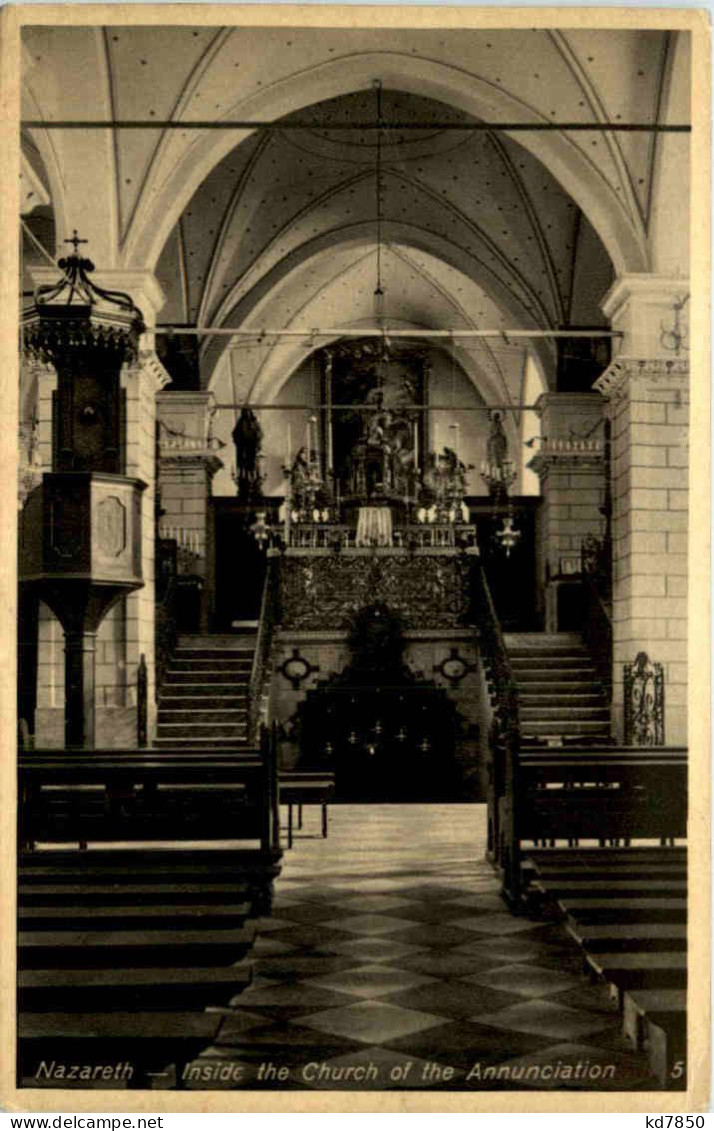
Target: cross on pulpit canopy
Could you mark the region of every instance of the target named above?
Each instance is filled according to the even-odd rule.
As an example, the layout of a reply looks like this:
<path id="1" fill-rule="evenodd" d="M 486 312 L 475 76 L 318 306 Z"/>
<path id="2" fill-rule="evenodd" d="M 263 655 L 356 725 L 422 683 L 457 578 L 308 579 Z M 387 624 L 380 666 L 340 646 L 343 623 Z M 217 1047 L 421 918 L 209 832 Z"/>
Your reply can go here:
<path id="1" fill-rule="evenodd" d="M 70 238 L 65 238 L 64 242 L 71 243 L 73 246 L 75 255 L 78 255 L 79 244 L 88 244 L 89 241 L 78 236 L 76 227 L 73 232 L 73 236 Z"/>

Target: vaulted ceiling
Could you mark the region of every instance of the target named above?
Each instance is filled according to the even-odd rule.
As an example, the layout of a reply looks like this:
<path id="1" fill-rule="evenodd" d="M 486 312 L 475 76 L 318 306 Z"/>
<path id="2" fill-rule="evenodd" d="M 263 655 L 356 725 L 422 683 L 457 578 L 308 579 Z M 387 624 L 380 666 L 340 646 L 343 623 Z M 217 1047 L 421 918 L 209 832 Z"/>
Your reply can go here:
<path id="1" fill-rule="evenodd" d="M 409 328 L 455 329 L 603 324 L 599 303 L 617 269 L 646 270 L 657 148 L 652 133 L 516 132 L 458 129 L 474 122 L 656 123 L 662 119 L 675 36 L 661 31 L 446 30 L 140 27 L 109 28 L 26 27 L 24 117 L 35 120 L 156 120 L 156 128 L 88 132 L 34 127 L 26 132 L 32 168 L 43 172 L 58 224 L 87 229 L 95 258 L 115 267 L 154 267 L 167 297 L 161 321 L 244 328 L 311 326 L 356 328 L 375 323 L 374 301 L 379 247 L 386 323 Z M 522 350 L 506 363 L 482 344 L 468 351 L 487 386 L 507 382 L 515 395 L 522 368 Z M 228 339 L 203 339 L 201 373 L 210 381 Z M 191 128 L 192 121 L 208 124 L 257 118 L 277 124 L 269 130 Z M 380 121 L 405 126 L 377 131 L 376 79 L 382 83 Z M 552 375 L 554 350 L 541 345 L 538 360 Z M 42 208 L 34 217 L 44 243 L 52 240 Z M 279 364 L 263 351 L 260 371 L 264 376 Z M 184 122 L 186 129 L 165 129 L 164 122 Z M 298 363 L 304 343 L 291 351 Z"/>

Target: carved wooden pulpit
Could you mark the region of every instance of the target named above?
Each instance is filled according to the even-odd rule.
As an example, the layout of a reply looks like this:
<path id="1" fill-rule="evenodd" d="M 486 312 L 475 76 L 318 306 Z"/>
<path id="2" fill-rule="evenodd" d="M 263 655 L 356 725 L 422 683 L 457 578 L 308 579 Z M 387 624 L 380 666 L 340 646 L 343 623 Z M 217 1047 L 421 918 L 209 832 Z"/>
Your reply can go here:
<path id="1" fill-rule="evenodd" d="M 122 365 L 135 356 L 143 324 L 141 314 L 127 294 L 102 290 L 87 278 L 94 264 L 79 256 L 75 232 L 74 253 L 58 263 L 64 274 L 56 285 L 39 287 L 30 308 L 23 313 L 24 349 L 55 368 L 58 387 L 53 398 L 53 468 L 28 497 L 21 519 L 19 577 L 24 590 L 47 603 L 62 624 L 65 636 L 65 746 L 93 748 L 95 741 L 94 675 L 96 634 L 103 617 L 124 594 L 143 586 L 141 566 L 141 494 L 147 484 L 123 474 L 125 461 L 120 376 Z"/>

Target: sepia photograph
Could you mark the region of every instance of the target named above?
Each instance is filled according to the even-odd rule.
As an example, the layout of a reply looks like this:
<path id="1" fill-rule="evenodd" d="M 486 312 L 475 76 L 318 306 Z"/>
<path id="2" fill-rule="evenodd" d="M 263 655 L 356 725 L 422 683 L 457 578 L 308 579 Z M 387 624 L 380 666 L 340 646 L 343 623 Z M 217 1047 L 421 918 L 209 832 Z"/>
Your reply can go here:
<path id="1" fill-rule="evenodd" d="M 692 242 L 708 246 L 708 215 L 693 208 L 694 118 L 709 115 L 707 75 L 698 101 L 693 58 L 707 19 L 691 10 L 223 7 L 72 5 L 4 10 L 18 88 L 19 239 L 14 277 L 2 280 L 19 329 L 8 511 L 17 514 L 16 609 L 7 650 L 17 652 L 16 726 L 5 734 L 17 801 L 3 816 L 18 834 L 10 865 L 16 913 L 14 1105 L 159 1104 L 217 1092 L 216 1110 L 242 1110 L 256 1100 L 306 1110 L 311 1103 L 460 1104 L 558 1102 L 682 1105 L 705 1076 L 708 1054 L 708 812 L 708 755 L 707 704 L 692 712 L 692 686 L 707 687 L 709 606 L 687 604 L 691 565 L 702 595 L 708 569 L 707 281 L 690 278 Z M 698 134 L 700 200 L 707 201 L 709 134 Z M 700 445 L 690 495 L 690 387 Z M 694 913 L 687 902 L 693 852 L 703 894 Z M 687 989 L 695 979 L 702 997 L 694 1013 Z M 692 914 L 700 927 L 694 980 Z M 701 533 L 691 534 L 694 493 Z"/>

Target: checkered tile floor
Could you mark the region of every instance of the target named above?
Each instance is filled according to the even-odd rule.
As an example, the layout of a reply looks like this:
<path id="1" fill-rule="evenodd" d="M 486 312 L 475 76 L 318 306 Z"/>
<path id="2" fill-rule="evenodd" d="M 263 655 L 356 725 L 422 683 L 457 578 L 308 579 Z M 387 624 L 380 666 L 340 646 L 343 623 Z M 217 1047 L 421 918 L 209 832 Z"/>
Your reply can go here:
<path id="1" fill-rule="evenodd" d="M 643 1056 L 633 1053 L 622 1038 L 620 1017 L 601 987 L 590 985 L 581 974 L 579 953 L 557 925 L 513 917 L 502 903 L 491 867 L 484 862 L 485 808 L 479 805 L 344 805 L 331 808 L 329 839 L 318 839 L 318 809 L 305 809 L 305 827 L 286 857 L 276 888 L 272 916 L 259 923 L 254 983 L 227 1008 L 217 1041 L 191 1068 L 210 1067 L 211 1084 L 184 1079 L 184 1087 L 311 1089 L 526 1089 L 563 1088 L 624 1090 L 657 1088 Z"/>

